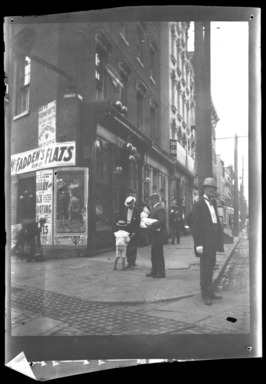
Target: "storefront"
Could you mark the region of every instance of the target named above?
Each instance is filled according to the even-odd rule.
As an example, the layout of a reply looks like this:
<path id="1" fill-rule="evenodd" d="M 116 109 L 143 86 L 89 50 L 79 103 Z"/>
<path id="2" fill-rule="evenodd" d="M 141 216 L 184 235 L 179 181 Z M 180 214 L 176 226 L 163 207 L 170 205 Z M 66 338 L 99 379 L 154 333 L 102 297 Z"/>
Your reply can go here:
<path id="1" fill-rule="evenodd" d="M 11 156 L 11 181 L 12 188 L 11 192 L 12 200 L 11 208 L 12 226 L 11 233 L 15 234 L 17 230 L 22 224 L 29 223 L 39 223 L 42 218 L 46 223 L 42 226 L 40 235 L 41 243 L 44 253 L 48 255 L 58 248 L 73 250 L 74 249 L 80 249 L 84 250 L 87 248 L 88 230 L 88 218 L 87 214 L 88 200 L 88 187 L 89 177 L 88 168 L 76 167 L 76 142 L 63 142 L 61 143 L 52 143 L 45 146 L 22 153 L 16 154 Z"/>
<path id="2" fill-rule="evenodd" d="M 114 247 L 114 236 L 113 234 L 116 229 L 116 222 L 121 219 L 125 208 L 124 204 L 125 200 L 128 196 L 135 196 L 139 206 L 143 199 L 143 192 L 144 152 L 151 141 L 147 138 L 135 127 L 131 124 L 108 103 L 102 102 L 92 104 L 87 104 L 83 105 L 82 114 L 82 134 L 81 138 L 83 155 L 82 164 L 87 165 L 90 170 L 90 210 L 89 221 L 90 249 L 95 252 L 105 249 L 109 249 Z"/>

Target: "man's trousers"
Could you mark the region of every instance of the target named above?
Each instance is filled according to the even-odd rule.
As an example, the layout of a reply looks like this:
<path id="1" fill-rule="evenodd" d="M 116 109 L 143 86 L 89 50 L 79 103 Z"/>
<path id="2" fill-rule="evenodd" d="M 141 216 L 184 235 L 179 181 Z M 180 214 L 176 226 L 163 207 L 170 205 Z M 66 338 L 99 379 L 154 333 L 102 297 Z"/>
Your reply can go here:
<path id="1" fill-rule="evenodd" d="M 165 276 L 165 264 L 163 250 L 163 244 L 152 244 L 151 249 L 151 260 L 152 266 L 151 273 L 152 275 L 156 275 Z"/>
<path id="2" fill-rule="evenodd" d="M 200 257 L 200 284 L 203 298 L 211 298 L 213 291 L 213 271 L 215 266 L 216 260 L 216 252 L 213 252 L 209 254 L 202 254 Z"/>

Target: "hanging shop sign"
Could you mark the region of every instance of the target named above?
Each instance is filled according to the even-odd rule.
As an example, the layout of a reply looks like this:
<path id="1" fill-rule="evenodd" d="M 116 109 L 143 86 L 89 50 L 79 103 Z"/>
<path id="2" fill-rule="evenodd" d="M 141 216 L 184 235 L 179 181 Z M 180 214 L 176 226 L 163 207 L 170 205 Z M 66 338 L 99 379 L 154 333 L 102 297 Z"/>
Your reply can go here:
<path id="1" fill-rule="evenodd" d="M 64 142 L 60 143 L 56 143 L 50 144 L 44 147 L 39 148 L 22 153 L 13 155 L 11 157 L 11 175 L 21 174 L 42 169 L 49 168 L 67 166 L 71 166 L 76 164 L 76 142 Z"/>
<path id="2" fill-rule="evenodd" d="M 62 246 L 85 247 L 87 246 L 88 229 L 87 226 L 87 212 L 88 190 L 88 168 L 64 168 L 55 170 L 54 182 L 55 184 L 54 199 L 54 245 Z"/>
<path id="3" fill-rule="evenodd" d="M 169 142 L 170 150 L 170 154 L 172 157 L 176 157 L 177 153 L 177 141 L 175 140 L 170 140 Z"/>
<path id="4" fill-rule="evenodd" d="M 52 245 L 52 225 L 53 219 L 52 221 L 53 209 L 53 170 L 45 170 L 36 172 L 36 222 L 39 223 L 41 218 L 46 220 L 43 226 L 41 226 L 41 245 Z"/>
<path id="5" fill-rule="evenodd" d="M 44 106 L 40 107 L 38 113 L 38 145 L 41 146 L 48 145 L 56 142 L 56 101 L 53 101 Z"/>

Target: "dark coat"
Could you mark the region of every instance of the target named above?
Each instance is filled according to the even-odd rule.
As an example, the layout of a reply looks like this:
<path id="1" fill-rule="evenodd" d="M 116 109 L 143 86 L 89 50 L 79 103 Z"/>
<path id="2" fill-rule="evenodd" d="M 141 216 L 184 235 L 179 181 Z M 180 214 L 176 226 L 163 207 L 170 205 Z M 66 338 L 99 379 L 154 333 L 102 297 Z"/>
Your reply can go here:
<path id="1" fill-rule="evenodd" d="M 182 218 L 180 212 L 173 212 L 175 211 L 171 212 L 170 217 L 170 227 L 173 228 L 179 228 L 181 225 Z"/>
<path id="2" fill-rule="evenodd" d="M 129 232 L 130 234 L 134 233 L 137 235 L 139 231 L 140 225 L 140 210 L 135 207 L 134 206 L 133 211 L 131 221 L 125 228 L 125 230 Z M 127 207 L 124 211 L 123 215 L 123 219 L 127 224 L 127 215 L 128 209 Z"/>
<path id="3" fill-rule="evenodd" d="M 203 246 L 203 253 L 207 254 L 215 252 L 224 252 L 223 239 L 223 232 L 220 221 L 218 215 L 217 209 L 215 204 L 213 205 L 216 213 L 218 225 L 218 231 L 217 236 L 214 230 L 210 212 L 204 198 L 203 197 L 194 204 L 192 211 L 192 233 L 194 241 L 194 250 L 196 257 L 201 255 L 197 253 L 196 248 L 198 246 Z"/>
<path id="4" fill-rule="evenodd" d="M 149 227 L 151 242 L 152 245 L 157 244 L 167 244 L 168 242 L 168 237 L 166 223 L 166 212 L 162 204 L 160 202 L 159 204 L 152 208 L 149 218 L 158 220 L 159 221 L 154 223 L 149 226 Z M 160 231 L 155 230 L 160 227 Z"/>

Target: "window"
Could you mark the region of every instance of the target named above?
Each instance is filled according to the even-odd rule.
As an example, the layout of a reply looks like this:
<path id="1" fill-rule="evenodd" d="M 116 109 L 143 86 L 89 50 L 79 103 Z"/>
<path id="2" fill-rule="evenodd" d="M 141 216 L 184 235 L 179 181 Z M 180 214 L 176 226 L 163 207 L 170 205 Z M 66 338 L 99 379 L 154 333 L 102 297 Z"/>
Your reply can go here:
<path id="1" fill-rule="evenodd" d="M 178 112 L 176 113 L 180 114 L 180 86 L 181 88 L 180 82 L 178 82 L 177 87 L 177 110 Z"/>
<path id="2" fill-rule="evenodd" d="M 155 135 L 155 107 L 151 106 L 150 109 L 150 134 L 152 139 L 154 139 Z"/>
<path id="3" fill-rule="evenodd" d="M 183 101 L 182 99 L 182 115 L 184 122 L 185 120 L 185 96 L 183 93 L 182 97 Z"/>
<path id="4" fill-rule="evenodd" d="M 137 127 L 140 128 L 142 127 L 143 113 L 143 96 L 139 91 L 137 94 Z"/>
<path id="5" fill-rule="evenodd" d="M 26 56 L 23 60 L 18 62 L 18 91 L 17 95 L 16 112 L 17 115 L 27 111 L 29 110 L 29 99 L 30 91 L 31 69 L 31 60 L 30 58 Z"/>
<path id="6" fill-rule="evenodd" d="M 127 23 L 123 22 L 121 22 L 120 27 L 121 27 L 120 30 L 120 34 L 127 43 L 128 33 Z"/>
<path id="7" fill-rule="evenodd" d="M 143 105 L 144 95 L 145 95 L 147 91 L 147 87 L 146 86 L 143 82 L 139 81 L 138 80 L 136 84 L 137 100 L 137 126 L 138 128 L 142 128 L 143 118 Z"/>
<path id="8" fill-rule="evenodd" d="M 174 30 L 172 30 L 171 33 L 171 54 L 174 58 L 175 56 L 174 46 L 175 44 L 175 38 L 176 36 Z"/>
<path id="9" fill-rule="evenodd" d="M 127 100 L 128 86 L 129 80 L 131 73 L 132 72 L 130 67 L 127 62 L 123 59 L 121 59 L 118 64 L 121 81 L 123 86 L 121 88 L 121 101 L 124 106 L 127 106 Z"/>
<path id="10" fill-rule="evenodd" d="M 176 49 L 176 56 L 177 64 L 177 68 L 179 68 L 179 62 L 180 62 L 179 58 L 180 54 L 179 45 L 179 43 L 180 45 L 179 40 L 177 40 Z"/>
<path id="11" fill-rule="evenodd" d="M 121 75 L 122 82 L 123 86 L 121 88 L 121 101 L 124 106 L 127 106 L 127 99 L 128 83 L 128 77 L 124 75 Z"/>
<path id="12" fill-rule="evenodd" d="M 176 83 L 174 78 L 172 78 L 171 81 L 171 103 L 174 107 L 175 105 L 175 83 Z"/>
<path id="13" fill-rule="evenodd" d="M 103 50 L 102 50 L 100 46 L 96 46 L 95 59 L 95 76 L 96 84 L 97 96 L 97 100 L 104 100 L 106 97 L 106 69 L 105 67 L 107 63 L 107 53 Z"/>
<path id="14" fill-rule="evenodd" d="M 153 49 L 151 49 L 150 52 L 150 62 L 151 60 L 150 67 L 150 75 L 153 80 L 155 79 L 155 53 Z"/>
<path id="15" fill-rule="evenodd" d="M 143 63 L 144 45 L 144 32 L 140 26 L 138 26 L 137 29 L 137 57 L 141 63 Z"/>

